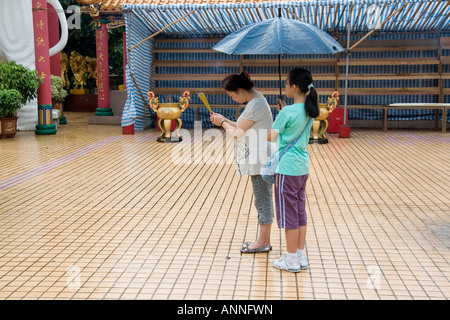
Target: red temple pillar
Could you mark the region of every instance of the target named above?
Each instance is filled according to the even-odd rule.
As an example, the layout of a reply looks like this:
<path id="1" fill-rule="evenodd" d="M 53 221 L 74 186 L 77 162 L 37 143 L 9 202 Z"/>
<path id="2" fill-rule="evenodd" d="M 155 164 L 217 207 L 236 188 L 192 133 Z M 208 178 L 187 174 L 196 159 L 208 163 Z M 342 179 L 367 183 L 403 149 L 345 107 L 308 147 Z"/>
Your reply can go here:
<path id="1" fill-rule="evenodd" d="M 96 116 L 113 116 L 113 113 L 110 107 L 109 84 L 109 68 L 108 45 L 108 40 L 107 25 L 102 23 L 96 28 L 96 42 L 97 64 L 97 78 L 98 100 L 98 107 L 95 113 Z"/>
<path id="2" fill-rule="evenodd" d="M 57 12 L 54 10 L 48 10 L 49 37 L 50 43 L 50 47 L 54 46 L 59 42 L 60 38 L 60 25 Z M 50 56 L 50 64 L 51 74 L 57 76 L 61 76 L 61 66 L 60 53 Z"/>
<path id="3" fill-rule="evenodd" d="M 60 25 L 58 15 L 55 10 L 48 10 L 49 38 L 50 43 L 50 47 L 54 46 L 59 42 L 60 38 Z M 62 54 L 58 53 L 50 57 L 50 69 L 52 75 L 61 77 L 61 55 Z M 59 122 L 61 124 L 67 124 L 67 120 L 63 113 L 63 102 L 59 102 L 61 103 Z"/>
<path id="4" fill-rule="evenodd" d="M 52 110 L 51 87 L 50 78 L 51 72 L 50 68 L 49 43 L 49 27 L 47 13 L 47 0 L 32 0 L 33 12 L 34 40 L 36 69 L 39 76 L 43 81 L 40 85 L 37 93 L 38 95 L 38 124 L 36 127 L 35 133 L 39 135 L 47 135 L 56 133 L 56 127 L 53 123 L 52 118 Z"/>

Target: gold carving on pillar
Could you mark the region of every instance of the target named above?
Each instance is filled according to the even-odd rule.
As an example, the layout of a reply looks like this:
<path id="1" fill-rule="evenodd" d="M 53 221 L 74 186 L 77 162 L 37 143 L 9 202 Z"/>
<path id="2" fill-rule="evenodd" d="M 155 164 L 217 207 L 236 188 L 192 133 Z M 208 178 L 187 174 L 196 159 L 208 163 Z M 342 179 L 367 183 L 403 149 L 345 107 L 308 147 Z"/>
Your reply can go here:
<path id="1" fill-rule="evenodd" d="M 94 22 L 95 28 L 101 28 L 100 18 L 100 14 L 99 9 L 100 9 L 100 5 L 96 4 L 92 4 L 88 6 L 90 13 L 91 16 Z"/>
<path id="2" fill-rule="evenodd" d="M 99 28 L 101 27 L 100 16 L 100 9 L 102 5 L 103 1 L 104 0 L 76 0 L 80 3 L 83 4 L 89 13 L 93 20 L 95 25 L 95 28 Z"/>

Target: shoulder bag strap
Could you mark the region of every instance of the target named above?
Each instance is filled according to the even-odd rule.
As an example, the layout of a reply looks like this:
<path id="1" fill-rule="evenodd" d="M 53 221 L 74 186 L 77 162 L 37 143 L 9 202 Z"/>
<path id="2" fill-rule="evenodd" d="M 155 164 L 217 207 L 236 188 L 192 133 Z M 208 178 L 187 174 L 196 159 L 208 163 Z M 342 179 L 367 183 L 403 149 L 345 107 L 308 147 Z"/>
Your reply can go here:
<path id="1" fill-rule="evenodd" d="M 305 131 L 305 130 L 311 122 L 314 119 L 310 118 L 309 117 L 309 121 L 308 121 L 298 137 L 297 137 L 289 143 L 289 145 L 282 150 L 279 154 L 279 158 L 280 158 L 298 141 Z"/>

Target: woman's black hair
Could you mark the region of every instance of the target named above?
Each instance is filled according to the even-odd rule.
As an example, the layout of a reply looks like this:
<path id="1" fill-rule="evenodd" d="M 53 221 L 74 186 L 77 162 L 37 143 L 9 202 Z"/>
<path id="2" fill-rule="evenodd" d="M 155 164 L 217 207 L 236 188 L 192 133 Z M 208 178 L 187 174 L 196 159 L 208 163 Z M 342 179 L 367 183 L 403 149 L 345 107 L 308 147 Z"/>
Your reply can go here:
<path id="1" fill-rule="evenodd" d="M 313 85 L 313 81 L 311 73 L 307 70 L 302 68 L 297 68 L 290 71 L 289 76 L 289 80 L 290 84 L 294 84 L 298 86 L 301 92 L 306 93 L 305 110 L 307 115 L 312 118 L 316 118 L 320 112 L 318 102 L 318 96 L 316 91 Z"/>
<path id="2" fill-rule="evenodd" d="M 239 74 L 232 74 L 223 79 L 222 84 L 223 88 L 227 91 L 232 91 L 232 92 L 236 91 L 240 88 L 245 90 L 249 90 L 253 88 L 255 84 L 251 80 L 249 75 L 244 71 L 245 72 L 243 72 Z"/>

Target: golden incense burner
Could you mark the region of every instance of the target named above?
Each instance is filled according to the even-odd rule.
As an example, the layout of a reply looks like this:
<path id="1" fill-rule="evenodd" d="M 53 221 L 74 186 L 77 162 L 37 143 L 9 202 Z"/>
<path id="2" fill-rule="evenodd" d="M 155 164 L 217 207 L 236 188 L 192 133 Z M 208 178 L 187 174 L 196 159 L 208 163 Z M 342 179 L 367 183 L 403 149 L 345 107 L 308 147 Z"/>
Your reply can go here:
<path id="1" fill-rule="evenodd" d="M 319 106 L 320 112 L 319 116 L 314 119 L 312 129 L 313 127 L 313 137 L 309 139 L 309 143 L 315 143 L 322 144 L 329 143 L 325 133 L 328 127 L 328 118 L 329 114 L 333 112 L 333 110 L 337 107 L 339 100 L 339 92 L 335 91 L 331 95 L 328 99 L 326 104 L 321 103 Z M 321 137 L 319 139 L 319 128 Z"/>
<path id="2" fill-rule="evenodd" d="M 178 103 L 159 103 L 158 99 L 152 91 L 149 91 L 147 95 L 148 95 L 149 103 L 150 107 L 156 112 L 159 119 L 158 123 L 161 130 L 161 136 L 156 140 L 159 142 L 178 142 L 182 140 L 182 138 L 179 134 L 179 130 L 182 125 L 182 121 L 180 118 L 181 115 L 189 105 L 190 95 L 190 91 L 185 91 L 180 98 Z M 176 124 L 175 132 L 175 136 L 171 135 L 171 128 L 172 120 L 175 120 Z"/>

